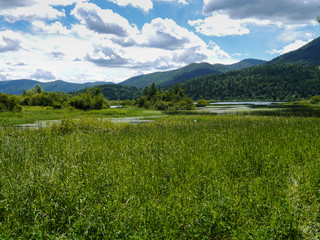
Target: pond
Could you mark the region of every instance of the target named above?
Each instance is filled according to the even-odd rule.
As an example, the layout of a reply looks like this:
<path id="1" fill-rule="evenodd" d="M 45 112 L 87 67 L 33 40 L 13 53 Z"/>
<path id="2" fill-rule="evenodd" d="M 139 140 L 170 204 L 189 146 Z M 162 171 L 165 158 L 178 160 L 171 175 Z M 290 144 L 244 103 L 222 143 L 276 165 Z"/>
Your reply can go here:
<path id="1" fill-rule="evenodd" d="M 197 108 L 197 111 L 204 112 L 216 113 L 220 114 L 227 113 L 233 113 L 243 111 L 257 111 L 264 110 L 268 110 L 272 109 L 267 107 L 277 104 L 281 102 L 276 102 L 258 101 L 256 102 L 252 101 L 250 102 L 214 102 L 209 105 L 209 106 Z M 254 108 L 254 106 L 259 106 L 259 108 Z"/>
<path id="2" fill-rule="evenodd" d="M 251 101 L 245 102 L 246 101 L 242 102 L 212 102 L 211 105 L 263 105 L 268 106 L 273 104 L 284 103 L 282 102 L 276 102 L 260 101 Z"/>

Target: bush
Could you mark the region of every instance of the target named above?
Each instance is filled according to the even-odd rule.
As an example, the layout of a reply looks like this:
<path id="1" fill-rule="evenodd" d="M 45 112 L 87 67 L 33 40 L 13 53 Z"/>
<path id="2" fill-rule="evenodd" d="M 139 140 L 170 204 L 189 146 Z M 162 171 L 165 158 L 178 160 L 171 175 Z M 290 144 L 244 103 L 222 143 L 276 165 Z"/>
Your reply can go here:
<path id="1" fill-rule="evenodd" d="M 147 86 L 143 91 L 143 96 L 136 100 L 135 105 L 146 108 L 153 108 L 159 110 L 190 110 L 195 108 L 192 99 L 188 98 L 185 94 L 183 89 L 179 85 L 175 85 L 174 87 L 167 91 L 163 92 L 152 83 L 150 87 Z"/>
<path id="2" fill-rule="evenodd" d="M 71 98 L 70 101 L 70 105 L 78 109 L 84 110 L 97 109 L 108 108 L 109 106 L 108 102 L 106 100 L 98 87 L 94 87 L 94 88 L 90 90 L 91 89 L 86 88 L 84 92 Z"/>
<path id="3" fill-rule="evenodd" d="M 62 104 L 56 102 L 51 106 L 55 109 L 62 109 L 63 108 Z"/>
<path id="4" fill-rule="evenodd" d="M 313 96 L 310 101 L 311 104 L 316 104 L 320 103 L 320 95 L 316 95 L 318 96 Z"/>
<path id="5" fill-rule="evenodd" d="M 207 100 L 201 99 L 199 99 L 196 105 L 198 107 L 204 107 L 208 105 L 210 105 L 210 104 Z"/>
<path id="6" fill-rule="evenodd" d="M 19 112 L 23 109 L 22 108 L 17 97 L 13 95 L 8 96 L 10 95 L 3 93 L 1 93 L 0 96 L 0 112 L 10 111 L 13 112 Z"/>

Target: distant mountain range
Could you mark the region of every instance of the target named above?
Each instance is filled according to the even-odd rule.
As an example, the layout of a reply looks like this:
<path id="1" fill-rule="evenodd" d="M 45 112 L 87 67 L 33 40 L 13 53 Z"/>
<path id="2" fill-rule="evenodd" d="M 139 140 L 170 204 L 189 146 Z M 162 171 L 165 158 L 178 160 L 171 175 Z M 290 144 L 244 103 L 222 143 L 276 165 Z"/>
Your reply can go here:
<path id="1" fill-rule="evenodd" d="M 59 80 L 51 82 L 47 82 L 45 83 L 33 80 L 27 79 L 18 79 L 20 80 L 0 81 L 0 93 L 15 94 L 15 95 L 22 94 L 24 89 L 28 90 L 34 87 L 38 84 L 42 87 L 43 90 L 51 92 L 52 91 L 71 92 L 75 92 L 84 89 L 85 87 L 89 87 L 90 88 L 94 86 L 98 86 L 106 84 L 114 84 L 112 83 L 102 82 L 82 83 L 84 84 L 76 83 L 72 83 Z"/>
<path id="2" fill-rule="evenodd" d="M 175 84 L 178 84 L 193 78 L 206 75 L 224 73 L 230 71 L 237 70 L 249 67 L 260 65 L 265 63 L 265 61 L 254 59 L 247 59 L 237 63 L 229 65 L 217 64 L 212 65 L 208 63 L 194 63 L 178 69 L 169 71 L 159 72 L 133 77 L 127 80 L 120 83 L 120 85 L 131 86 L 142 88 L 154 82 L 159 86 L 166 88 L 171 86 Z"/>

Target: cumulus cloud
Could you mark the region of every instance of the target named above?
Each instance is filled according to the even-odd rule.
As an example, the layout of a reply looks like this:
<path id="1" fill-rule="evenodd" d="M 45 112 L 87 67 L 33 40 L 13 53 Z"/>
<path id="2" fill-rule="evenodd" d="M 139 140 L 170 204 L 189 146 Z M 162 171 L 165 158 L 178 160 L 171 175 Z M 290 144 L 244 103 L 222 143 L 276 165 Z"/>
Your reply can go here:
<path id="1" fill-rule="evenodd" d="M 120 6 L 126 6 L 130 5 L 134 7 L 139 8 L 146 12 L 153 8 L 153 4 L 151 0 L 107 0 L 114 3 Z"/>
<path id="2" fill-rule="evenodd" d="M 210 14 L 214 12 L 222 12 L 236 19 L 252 18 L 265 20 L 280 21 L 284 23 L 296 24 L 299 23 L 309 23 L 314 20 L 317 15 L 318 11 L 319 4 L 318 0 L 280 0 L 267 0 L 269 1 L 263 0 L 204 0 L 204 4 L 203 11 L 206 14 Z"/>
<path id="3" fill-rule="evenodd" d="M 21 7 L 25 7 L 42 4 L 54 6 L 66 6 L 71 5 L 77 2 L 82 2 L 87 0 L 22 0 L 1 0 L 0 3 L 0 9 L 9 9 Z"/>
<path id="4" fill-rule="evenodd" d="M 17 21 L 24 20 L 28 21 L 39 20 L 54 20 L 65 16 L 64 11 L 59 11 L 52 6 L 66 6 L 71 5 L 75 3 L 80 3 L 88 0 L 0 0 L 0 15 L 4 17 L 5 20 L 12 23 Z"/>
<path id="5" fill-rule="evenodd" d="M 93 53 L 88 53 L 85 59 L 85 60 L 93 63 L 99 66 L 104 67 L 120 67 L 128 64 L 130 62 L 122 56 L 120 56 L 124 54 L 119 50 L 104 46 L 105 47 L 99 47 L 94 49 Z"/>
<path id="6" fill-rule="evenodd" d="M 209 36 L 219 36 L 219 37 L 231 35 L 242 35 L 251 33 L 248 27 L 253 25 L 258 26 L 266 26 L 274 24 L 267 20 L 259 20 L 247 18 L 248 19 L 231 19 L 228 15 L 222 14 L 213 13 L 213 15 L 204 19 L 200 19 L 192 21 L 190 19 L 188 22 L 189 25 L 195 27 L 196 31 L 204 35 Z"/>
<path id="7" fill-rule="evenodd" d="M 86 25 L 87 28 L 98 33 L 115 35 L 121 37 L 125 37 L 138 31 L 135 26 L 129 24 L 127 20 L 111 10 L 107 9 L 102 9 L 96 5 L 91 3 L 80 3 L 82 4 L 77 4 L 75 8 L 72 13 L 81 23 Z"/>
<path id="8" fill-rule="evenodd" d="M 153 19 L 151 23 L 147 23 L 143 26 L 142 30 L 142 34 L 146 39 L 146 46 L 154 48 L 158 48 L 170 50 L 174 50 L 184 48 L 189 44 L 203 41 L 193 33 L 189 31 L 185 28 L 178 26 L 174 21 L 170 19 L 165 19 L 157 18 Z"/>
<path id="9" fill-rule="evenodd" d="M 216 36 L 237 35 L 242 35 L 247 34 L 250 32 L 248 28 L 245 27 L 245 23 L 241 20 L 234 20 L 229 18 L 228 15 L 214 15 L 203 20 L 201 19 L 196 20 L 192 21 L 188 21 L 188 24 L 194 27 L 195 27 L 196 31 L 202 34 L 209 36 Z"/>
<path id="10" fill-rule="evenodd" d="M 57 78 L 49 71 L 38 69 L 37 69 L 35 73 L 34 73 L 30 76 L 32 79 L 43 80 L 53 80 Z"/>
<path id="11" fill-rule="evenodd" d="M 41 21 L 36 21 L 32 23 L 32 30 L 34 33 L 38 33 L 55 34 L 61 34 L 66 35 L 70 33 L 70 30 L 69 30 L 58 21 L 55 22 L 51 24 L 46 24 L 45 22 Z"/>
<path id="12" fill-rule="evenodd" d="M 24 20 L 31 21 L 37 19 L 54 20 L 58 18 L 66 16 L 65 15 L 65 13 L 61 11 L 57 10 L 50 6 L 40 4 L 42 5 L 35 5 L 26 7 L 22 7 L 14 8 L 6 10 L 0 10 L 0 15 L 2 15 L 7 22 L 11 22 L 12 23 L 17 21 Z"/>
<path id="13" fill-rule="evenodd" d="M 8 30 L 0 32 L 0 52 L 16 51 L 17 50 L 21 48 L 21 36 L 18 34 L 10 30 Z"/>
<path id="14" fill-rule="evenodd" d="M 309 41 L 296 40 L 296 41 L 285 46 L 281 49 L 279 50 L 273 49 L 269 51 L 266 52 L 272 55 L 277 54 L 284 54 L 298 49 L 302 47 L 311 41 L 313 40 L 311 39 L 307 40 Z"/>

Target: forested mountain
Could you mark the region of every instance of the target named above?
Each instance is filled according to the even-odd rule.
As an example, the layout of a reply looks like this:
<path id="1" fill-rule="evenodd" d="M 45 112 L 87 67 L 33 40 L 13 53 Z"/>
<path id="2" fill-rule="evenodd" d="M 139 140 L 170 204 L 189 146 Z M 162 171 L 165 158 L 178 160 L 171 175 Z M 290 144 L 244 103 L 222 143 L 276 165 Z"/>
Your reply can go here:
<path id="1" fill-rule="evenodd" d="M 90 88 L 90 87 L 97 86 L 104 84 L 106 84 L 106 82 L 98 82 L 79 84 L 81 83 L 71 83 L 59 80 L 51 82 L 47 82 L 45 83 L 33 80 L 25 79 L 19 79 L 21 80 L 0 81 L 0 93 L 15 94 L 15 95 L 22 94 L 24 89 L 28 90 L 35 87 L 38 83 L 42 88 L 42 89 L 49 92 L 54 91 L 69 92 L 73 92 L 81 90 L 85 88 L 86 86 Z"/>
<path id="2" fill-rule="evenodd" d="M 212 65 L 208 63 L 194 63 L 186 66 L 180 69 L 162 72 L 158 72 L 139 76 L 134 77 L 120 83 L 121 85 L 138 87 L 139 88 L 143 88 L 149 85 L 154 82 L 159 86 L 167 88 L 168 87 L 185 81 L 193 78 L 210 74 L 215 74 L 224 73 L 233 70 L 241 69 L 253 66 L 256 66 L 265 63 L 265 62 L 261 60 L 251 59 L 247 59 L 240 62 L 234 64 L 228 65 L 218 64 Z"/>
<path id="3" fill-rule="evenodd" d="M 297 50 L 284 54 L 270 61 L 271 64 L 280 63 L 293 63 L 311 65 L 315 66 L 319 66 L 320 64 L 320 37 L 319 37 L 302 47 Z"/>
<path id="4" fill-rule="evenodd" d="M 105 84 L 99 86 L 105 98 L 109 100 L 134 100 L 140 97 L 142 92 L 142 89 L 141 89 L 134 87 L 125 86 L 113 84 Z"/>
<path id="5" fill-rule="evenodd" d="M 239 100 L 261 100 L 286 101 L 297 100 L 303 98 L 309 98 L 320 93 L 320 71 L 318 67 L 292 64 L 266 64 L 263 65 L 230 72 L 222 74 L 217 74 L 200 77 L 185 82 L 181 85 L 188 96 L 194 99 Z"/>

